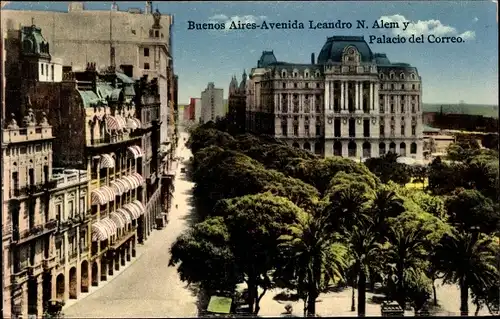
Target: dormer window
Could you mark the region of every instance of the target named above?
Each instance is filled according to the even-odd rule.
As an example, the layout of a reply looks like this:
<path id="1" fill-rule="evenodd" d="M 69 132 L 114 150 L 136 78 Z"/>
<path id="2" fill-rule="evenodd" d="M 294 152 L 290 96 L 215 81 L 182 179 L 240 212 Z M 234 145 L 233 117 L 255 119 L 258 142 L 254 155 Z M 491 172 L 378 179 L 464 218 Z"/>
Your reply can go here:
<path id="1" fill-rule="evenodd" d="M 394 79 L 394 73 L 390 73 L 390 79 Z"/>
<path id="2" fill-rule="evenodd" d="M 316 77 L 320 77 L 320 75 L 319 71 L 317 72 L 316 73 Z"/>
<path id="3" fill-rule="evenodd" d="M 405 77 L 404 73 L 401 73 L 400 75 L 400 79 L 404 80 L 405 78 Z"/>
<path id="4" fill-rule="evenodd" d="M 383 80 L 384 79 L 384 75 L 385 74 L 381 73 L 379 74 L 379 78 Z"/>
<path id="5" fill-rule="evenodd" d="M 411 75 L 411 79 L 414 80 L 415 80 L 416 77 L 415 74 L 412 73 Z"/>
<path id="6" fill-rule="evenodd" d="M 309 77 L 309 73 L 306 72 L 305 75 L 306 78 Z"/>
<path id="7" fill-rule="evenodd" d="M 286 76 L 286 71 L 282 71 L 282 77 L 285 78 Z"/>
<path id="8" fill-rule="evenodd" d="M 297 77 L 298 75 L 298 73 L 296 72 L 294 72 L 294 77 Z"/>

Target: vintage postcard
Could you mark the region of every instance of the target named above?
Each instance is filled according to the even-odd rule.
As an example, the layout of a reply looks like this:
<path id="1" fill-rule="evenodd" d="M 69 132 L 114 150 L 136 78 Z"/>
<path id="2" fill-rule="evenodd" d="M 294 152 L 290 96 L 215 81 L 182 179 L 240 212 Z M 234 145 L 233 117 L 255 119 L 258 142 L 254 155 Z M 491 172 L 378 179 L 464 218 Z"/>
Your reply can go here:
<path id="1" fill-rule="evenodd" d="M 384 316 L 499 315 L 500 261 L 498 58 L 498 2 L 490 1 L 136 1 L 41 2 L 1 1 L 0 63 L 2 141 L 1 318 L 70 318 Z"/>

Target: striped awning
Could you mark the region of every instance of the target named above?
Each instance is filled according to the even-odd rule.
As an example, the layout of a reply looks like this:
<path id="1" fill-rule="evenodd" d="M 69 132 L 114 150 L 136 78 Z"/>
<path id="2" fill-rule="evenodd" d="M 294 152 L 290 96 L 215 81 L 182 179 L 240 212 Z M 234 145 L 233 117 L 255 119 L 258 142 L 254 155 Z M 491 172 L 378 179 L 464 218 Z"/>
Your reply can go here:
<path id="1" fill-rule="evenodd" d="M 134 188 L 136 188 L 140 186 L 142 184 L 140 179 L 137 176 L 133 175 L 129 175 L 127 176 L 132 182 L 133 180 L 134 186 Z"/>
<path id="2" fill-rule="evenodd" d="M 136 189 L 135 182 L 130 176 L 125 176 L 121 178 L 123 182 L 123 183 L 127 185 L 127 191 L 129 190 Z"/>
<path id="3" fill-rule="evenodd" d="M 102 186 L 99 190 L 106 195 L 107 202 L 115 200 L 116 194 L 112 187 L 106 186 Z"/>
<path id="4" fill-rule="evenodd" d="M 103 224 L 107 231 L 109 236 L 108 237 L 115 235 L 116 235 L 117 231 L 116 224 L 108 217 L 107 217 L 100 220 L 100 223 Z"/>
<path id="5" fill-rule="evenodd" d="M 106 204 L 108 202 L 107 197 L 105 193 L 101 191 L 100 187 L 99 189 L 96 189 L 91 192 L 91 205 L 98 205 L 96 204 L 102 205 Z"/>
<path id="6" fill-rule="evenodd" d="M 110 182 L 110 187 L 113 188 L 113 189 L 117 195 L 121 195 L 128 190 L 128 187 L 126 183 L 121 179 L 117 179 L 115 180 Z"/>
<path id="7" fill-rule="evenodd" d="M 139 186 L 143 184 L 144 183 L 144 179 L 141 174 L 140 174 L 136 172 L 132 173 L 132 176 L 136 178 L 138 180 Z"/>
<path id="8" fill-rule="evenodd" d="M 141 215 L 140 211 L 136 205 L 133 205 L 131 203 L 124 205 L 122 208 L 128 212 L 132 220 L 133 219 L 137 219 Z"/>
<path id="9" fill-rule="evenodd" d="M 116 118 L 112 116 L 108 115 L 105 118 L 106 129 L 109 131 L 114 131 L 119 130 L 121 129 L 120 124 Z"/>
<path id="10" fill-rule="evenodd" d="M 138 128 L 139 126 L 138 127 L 136 120 L 135 122 L 133 118 L 128 118 L 127 121 L 127 127 L 130 129 L 134 130 Z"/>
<path id="11" fill-rule="evenodd" d="M 141 128 L 142 126 L 142 124 L 140 120 L 136 118 L 132 118 L 132 119 L 136 124 L 138 128 Z"/>
<path id="12" fill-rule="evenodd" d="M 127 128 L 127 124 L 125 120 L 122 116 L 118 115 L 115 116 L 115 117 L 118 122 L 120 126 L 121 131 L 122 130 Z"/>
<path id="13" fill-rule="evenodd" d="M 141 155 L 140 156 L 140 152 L 137 148 L 137 146 L 129 146 L 127 149 L 129 153 L 130 157 L 134 158 L 135 159 L 139 158 Z"/>
<path id="14" fill-rule="evenodd" d="M 121 216 L 125 220 L 126 224 L 130 224 L 132 223 L 132 219 L 130 215 L 125 209 L 121 208 L 120 208 L 116 210 L 115 213 Z"/>
<path id="15" fill-rule="evenodd" d="M 144 153 L 141 147 L 136 145 L 134 146 L 133 146 L 137 151 L 139 155 L 139 157 L 141 157 L 145 154 Z"/>
<path id="16" fill-rule="evenodd" d="M 131 203 L 137 205 L 141 211 L 142 215 L 146 210 L 145 207 L 142 202 L 139 201 L 139 200 L 135 200 Z"/>
<path id="17" fill-rule="evenodd" d="M 95 223 L 94 223 L 91 228 L 92 230 L 92 241 L 102 241 L 107 239 L 108 238 L 109 238 L 107 230 L 105 226 L 99 221 Z"/>
<path id="18" fill-rule="evenodd" d="M 100 168 L 114 168 L 115 166 L 115 159 L 109 154 L 102 154 L 100 157 L 100 163 L 99 161 Z"/>
<path id="19" fill-rule="evenodd" d="M 113 221 L 118 229 L 121 229 L 125 227 L 127 223 L 126 222 L 126 221 L 122 215 L 117 213 L 118 212 L 114 212 L 112 213 L 111 213 L 109 218 Z"/>

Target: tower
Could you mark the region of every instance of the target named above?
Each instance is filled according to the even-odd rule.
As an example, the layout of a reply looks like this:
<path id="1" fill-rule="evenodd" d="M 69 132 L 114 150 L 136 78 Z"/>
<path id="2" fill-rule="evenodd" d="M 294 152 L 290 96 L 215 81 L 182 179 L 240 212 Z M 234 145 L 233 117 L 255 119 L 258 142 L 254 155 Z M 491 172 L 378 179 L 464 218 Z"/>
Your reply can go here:
<path id="1" fill-rule="evenodd" d="M 145 14 L 151 14 L 152 12 L 152 1 L 146 1 L 145 10 Z"/>

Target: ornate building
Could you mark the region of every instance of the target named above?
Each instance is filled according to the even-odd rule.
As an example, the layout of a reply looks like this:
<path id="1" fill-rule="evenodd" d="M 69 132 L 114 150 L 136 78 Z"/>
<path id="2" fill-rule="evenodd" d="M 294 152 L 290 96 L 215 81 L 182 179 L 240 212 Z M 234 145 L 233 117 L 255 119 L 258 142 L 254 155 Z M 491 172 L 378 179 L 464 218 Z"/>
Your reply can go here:
<path id="1" fill-rule="evenodd" d="M 17 64 L 11 63 L 6 83 L 19 81 L 15 91 L 27 110 L 26 116 L 10 104 L 6 107 L 15 113 L 4 131 L 2 140 L 4 193 L 2 221 L 4 257 L 4 316 L 16 315 L 41 314 L 48 300 L 76 299 L 91 286 L 110 279 L 116 271 L 134 257 L 136 244 L 144 242 L 170 204 L 173 187 L 171 178 L 162 183 L 162 165 L 168 166 L 172 156 L 165 156 L 168 160 L 163 164 L 160 144 L 161 126 L 159 84 L 156 77 L 149 81 L 147 75 L 136 81 L 111 67 L 98 72 L 94 63 L 89 63 L 85 71 L 75 72 L 66 66 L 58 81 L 40 80 L 40 72 L 48 70 L 39 63 L 50 64 L 51 58 L 47 43 L 38 27 L 32 26 L 21 30 L 33 33 L 31 46 L 24 45 L 24 41 L 11 42 L 9 54 L 18 56 Z M 167 202 L 162 203 L 162 193 L 168 193 Z M 22 119 L 24 126 L 19 128 L 15 119 Z M 59 167 L 52 169 L 53 162 Z M 38 126 L 35 117 L 40 119 Z"/>
<path id="2" fill-rule="evenodd" d="M 385 54 L 373 53 L 363 37 L 347 36 L 330 36 L 321 50 L 317 61 L 312 53 L 310 64 L 300 64 L 279 62 L 272 51 L 264 51 L 256 68 L 252 69 L 247 93 L 246 108 L 246 126 L 249 131 L 271 134 L 294 146 L 303 148 L 324 156 L 341 156 L 357 159 L 377 157 L 389 151 L 418 160 L 422 160 L 422 96 L 421 79 L 416 68 L 406 63 L 391 63 Z"/>
<path id="3" fill-rule="evenodd" d="M 243 71 L 242 80 L 239 84 L 235 76 L 231 79 L 229 88 L 228 97 L 228 115 L 227 117 L 237 132 L 243 133 L 245 129 L 245 119 L 246 111 L 245 113 L 246 101 L 247 79 L 247 75 L 245 71 Z"/>

